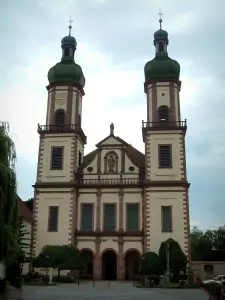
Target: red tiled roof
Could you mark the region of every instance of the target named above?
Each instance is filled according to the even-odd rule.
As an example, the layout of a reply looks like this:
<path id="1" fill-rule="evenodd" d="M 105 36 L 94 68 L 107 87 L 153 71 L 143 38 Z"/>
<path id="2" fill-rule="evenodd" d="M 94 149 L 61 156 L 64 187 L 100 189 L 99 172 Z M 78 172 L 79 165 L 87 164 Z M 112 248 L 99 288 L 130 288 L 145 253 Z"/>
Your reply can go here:
<path id="1" fill-rule="evenodd" d="M 27 220 L 28 221 L 32 221 L 32 212 L 30 210 L 25 204 L 19 196 L 18 197 L 18 204 L 19 216 Z"/>

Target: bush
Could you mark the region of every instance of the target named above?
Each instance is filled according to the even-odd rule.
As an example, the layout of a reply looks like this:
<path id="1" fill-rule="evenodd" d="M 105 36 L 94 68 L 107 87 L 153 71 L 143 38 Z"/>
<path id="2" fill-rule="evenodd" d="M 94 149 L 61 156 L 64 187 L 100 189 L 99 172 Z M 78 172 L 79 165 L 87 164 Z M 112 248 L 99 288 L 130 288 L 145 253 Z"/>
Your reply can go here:
<path id="1" fill-rule="evenodd" d="M 150 275 L 146 276 L 149 282 L 153 281 L 154 283 L 154 285 L 159 285 L 160 281 L 160 276 L 156 275 Z"/>
<path id="2" fill-rule="evenodd" d="M 161 275 L 163 271 L 163 266 L 158 255 L 156 253 L 152 252 L 146 252 L 142 257 L 141 267 L 141 271 L 143 275 L 153 275 L 153 276 L 157 275 Z"/>
<path id="3" fill-rule="evenodd" d="M 23 275 L 23 279 L 25 282 L 29 282 L 38 279 L 36 278 L 41 278 L 41 275 L 37 272 L 29 272 L 25 275 Z"/>

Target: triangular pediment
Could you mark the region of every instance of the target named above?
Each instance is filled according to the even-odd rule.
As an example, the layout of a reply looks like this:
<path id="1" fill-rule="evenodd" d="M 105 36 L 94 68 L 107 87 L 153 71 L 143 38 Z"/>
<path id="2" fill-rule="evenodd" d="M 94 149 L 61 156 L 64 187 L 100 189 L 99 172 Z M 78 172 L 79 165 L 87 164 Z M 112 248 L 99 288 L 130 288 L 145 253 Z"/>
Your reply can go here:
<path id="1" fill-rule="evenodd" d="M 118 146 L 128 146 L 128 145 L 125 141 L 118 137 L 113 135 L 110 135 L 108 136 L 97 144 L 96 143 L 96 147 L 101 147 Z"/>

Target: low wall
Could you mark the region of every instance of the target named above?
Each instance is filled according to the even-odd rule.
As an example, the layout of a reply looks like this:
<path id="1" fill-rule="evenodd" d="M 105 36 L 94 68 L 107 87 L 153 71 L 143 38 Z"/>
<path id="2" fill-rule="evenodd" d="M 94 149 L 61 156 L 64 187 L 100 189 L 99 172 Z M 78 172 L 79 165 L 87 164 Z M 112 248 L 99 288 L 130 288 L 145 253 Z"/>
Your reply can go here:
<path id="1" fill-rule="evenodd" d="M 206 279 L 210 279 L 213 278 L 218 275 L 225 275 L 225 261 L 192 261 L 191 264 L 192 270 L 195 276 L 198 275 L 202 280 Z M 205 266 L 212 266 L 212 271 L 207 271 L 205 270 Z"/>

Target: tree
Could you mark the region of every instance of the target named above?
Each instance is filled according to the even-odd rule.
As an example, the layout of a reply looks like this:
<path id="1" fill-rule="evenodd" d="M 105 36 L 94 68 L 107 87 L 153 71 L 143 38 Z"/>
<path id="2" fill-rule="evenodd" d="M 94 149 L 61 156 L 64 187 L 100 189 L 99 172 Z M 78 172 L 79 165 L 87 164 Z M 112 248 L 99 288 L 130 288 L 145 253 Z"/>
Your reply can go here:
<path id="1" fill-rule="evenodd" d="M 22 264 L 30 261 L 31 259 L 30 247 L 31 243 L 31 234 L 29 233 L 23 220 L 20 216 L 19 218 L 19 242 L 20 250 L 18 260 L 20 264 Z"/>
<path id="2" fill-rule="evenodd" d="M 173 280 L 178 282 L 179 278 L 180 271 L 186 272 L 187 262 L 187 258 L 181 249 L 173 249 L 170 253 L 169 260 L 170 258 L 170 269 L 173 274 Z"/>
<path id="3" fill-rule="evenodd" d="M 178 274 L 179 274 L 180 271 L 185 271 L 186 269 L 187 263 L 187 259 L 178 242 L 172 239 L 168 239 L 167 241 L 162 242 L 159 251 L 159 256 L 162 262 L 164 270 L 166 270 L 167 266 L 167 251 L 170 251 L 169 252 L 169 257 L 170 269 L 174 275 L 174 276 Z M 168 250 L 167 249 L 168 246 Z"/>
<path id="4" fill-rule="evenodd" d="M 192 260 L 208 260 L 209 256 L 210 258 L 210 253 L 212 249 L 212 232 L 210 231 L 207 232 L 207 234 L 205 233 L 201 230 L 198 227 L 194 226 L 191 233 L 190 237 L 191 245 L 191 254 Z"/>
<path id="5" fill-rule="evenodd" d="M 216 260 L 214 261 L 224 260 L 225 254 L 225 231 L 224 227 L 219 227 L 218 229 L 212 230 L 207 230 L 204 232 L 197 227 L 193 227 L 191 234 L 191 248 L 192 260 L 196 260 L 209 261 Z"/>
<path id="6" fill-rule="evenodd" d="M 141 266 L 142 274 L 145 275 L 161 275 L 163 271 L 163 266 L 161 261 L 158 255 L 154 252 L 146 252 L 142 257 Z"/>
<path id="7" fill-rule="evenodd" d="M 12 140 L 9 135 L 9 124 L 0 122 L 0 127 L 0 242 L 0 262 L 3 262 L 6 267 L 13 263 L 14 259 L 17 257 L 19 249 L 19 243 L 18 230 L 19 224 L 18 219 L 17 196 L 17 188 L 15 168 L 16 155 L 16 151 L 15 146 Z"/>
<path id="8" fill-rule="evenodd" d="M 58 269 L 58 278 L 60 275 L 60 271 L 63 270 L 76 269 L 80 269 L 84 266 L 80 258 L 80 254 L 78 250 L 74 246 L 70 245 L 46 245 L 48 246 L 44 246 L 42 250 L 38 256 L 34 261 L 33 266 L 37 268 L 53 268 Z"/>
<path id="9" fill-rule="evenodd" d="M 173 250 L 177 250 L 178 249 L 182 251 L 180 247 L 179 243 L 171 238 L 161 243 L 159 251 L 159 256 L 162 262 L 164 268 L 166 271 L 167 263 L 167 255 L 166 257 L 167 247 L 169 243 L 169 252 L 170 254 Z"/>

